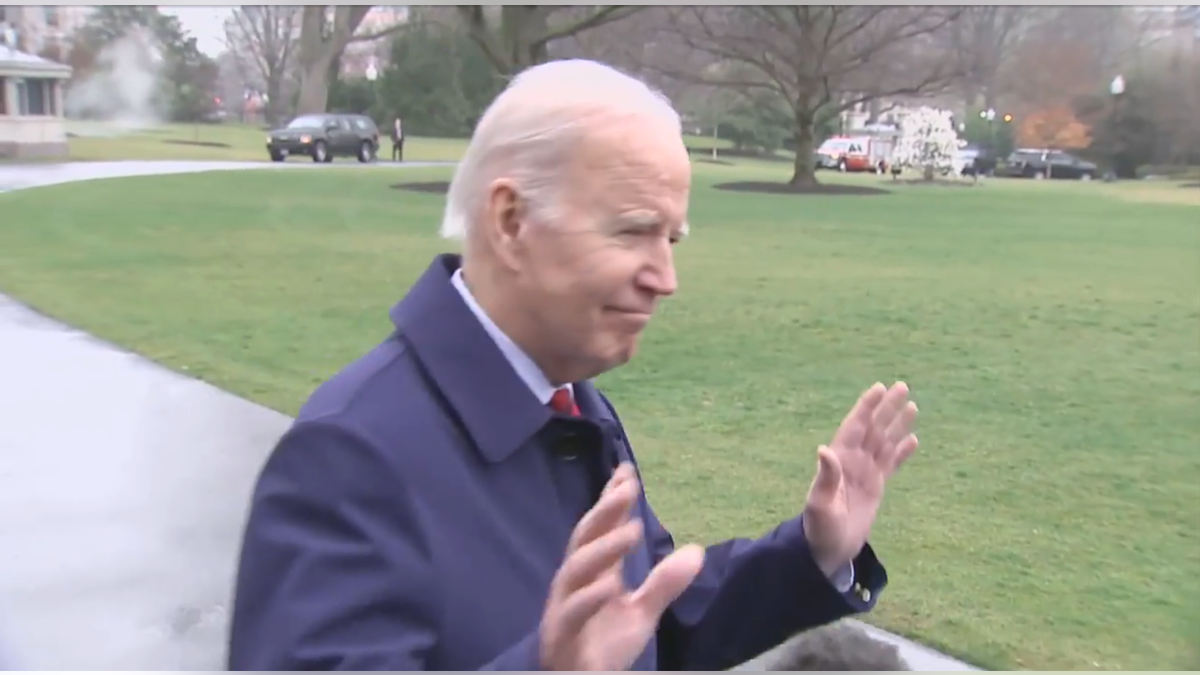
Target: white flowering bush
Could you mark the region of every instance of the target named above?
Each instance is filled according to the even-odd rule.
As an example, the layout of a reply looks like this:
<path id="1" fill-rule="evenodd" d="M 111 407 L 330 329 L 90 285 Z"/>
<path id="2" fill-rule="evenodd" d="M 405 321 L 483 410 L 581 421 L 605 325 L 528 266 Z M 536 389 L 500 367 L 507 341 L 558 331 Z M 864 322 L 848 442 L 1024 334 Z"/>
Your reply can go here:
<path id="1" fill-rule="evenodd" d="M 962 166 L 957 166 L 960 143 L 950 112 L 932 107 L 922 107 L 905 116 L 901 121 L 892 159 L 893 166 L 904 168 L 920 168 L 926 179 L 931 179 L 938 173 L 959 172 Z"/>

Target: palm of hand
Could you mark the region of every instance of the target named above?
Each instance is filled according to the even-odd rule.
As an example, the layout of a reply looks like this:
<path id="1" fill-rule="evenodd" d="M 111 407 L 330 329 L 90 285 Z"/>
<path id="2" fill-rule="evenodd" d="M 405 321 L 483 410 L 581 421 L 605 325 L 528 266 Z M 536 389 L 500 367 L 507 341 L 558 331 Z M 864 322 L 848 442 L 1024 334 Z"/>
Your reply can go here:
<path id="1" fill-rule="evenodd" d="M 898 382 L 889 390 L 879 383 L 865 392 L 841 424 L 830 445 L 821 447 L 818 452 L 818 471 L 809 492 L 804 514 L 805 533 L 818 563 L 828 572 L 850 562 L 865 545 L 882 500 L 886 481 L 917 448 L 917 438 L 911 431 L 917 415 L 916 405 L 908 400 L 908 387 Z"/>
<path id="2" fill-rule="evenodd" d="M 592 670 L 607 671 L 629 669 L 657 629 L 658 617 L 647 615 L 636 603 L 632 602 L 629 594 L 611 600 L 588 622 L 578 643 L 586 650 L 577 661 L 581 670 Z M 630 655 L 622 659 L 620 655 Z M 620 662 L 613 661 L 621 658 Z"/>

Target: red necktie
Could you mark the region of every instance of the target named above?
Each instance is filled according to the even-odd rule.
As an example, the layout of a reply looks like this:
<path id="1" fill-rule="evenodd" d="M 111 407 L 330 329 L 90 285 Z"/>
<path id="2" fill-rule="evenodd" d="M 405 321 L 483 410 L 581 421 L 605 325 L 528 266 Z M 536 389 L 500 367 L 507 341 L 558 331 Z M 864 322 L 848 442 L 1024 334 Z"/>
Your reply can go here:
<path id="1" fill-rule="evenodd" d="M 570 416 L 580 416 L 580 411 L 569 389 L 565 387 L 555 390 L 549 402 L 549 407 L 559 414 Z"/>

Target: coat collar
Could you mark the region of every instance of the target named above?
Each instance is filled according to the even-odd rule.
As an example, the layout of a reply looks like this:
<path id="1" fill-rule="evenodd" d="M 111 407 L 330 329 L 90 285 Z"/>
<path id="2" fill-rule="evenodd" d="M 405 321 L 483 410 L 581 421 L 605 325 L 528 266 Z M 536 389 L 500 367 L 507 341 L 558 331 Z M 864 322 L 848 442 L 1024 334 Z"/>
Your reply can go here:
<path id="1" fill-rule="evenodd" d="M 437 257 L 404 297 L 390 311 L 391 320 L 411 346 L 419 363 L 452 408 L 473 442 L 487 460 L 494 462 L 503 461 L 528 441 L 553 418 L 553 413 L 540 402 L 472 312 L 450 281 L 453 274 L 461 265 L 461 256 L 453 254 L 444 254 Z M 587 381 L 573 384 L 576 398 L 585 417 L 612 422 L 612 416 L 597 390 Z"/>

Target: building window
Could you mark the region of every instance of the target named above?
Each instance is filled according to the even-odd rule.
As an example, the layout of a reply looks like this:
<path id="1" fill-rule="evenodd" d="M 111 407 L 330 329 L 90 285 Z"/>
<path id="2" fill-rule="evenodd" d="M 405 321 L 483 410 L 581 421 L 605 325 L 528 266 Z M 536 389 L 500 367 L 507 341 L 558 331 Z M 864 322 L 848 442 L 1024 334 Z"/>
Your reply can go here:
<path id="1" fill-rule="evenodd" d="M 55 97 L 54 80 L 29 78 L 27 79 L 15 79 L 13 82 L 15 86 L 15 100 L 10 113 L 25 116 L 52 116 L 57 114 Z"/>
<path id="2" fill-rule="evenodd" d="M 27 79 L 30 99 L 28 114 L 38 116 L 51 116 L 55 114 L 54 85 L 53 81 L 48 79 Z"/>
<path id="3" fill-rule="evenodd" d="M 48 5 L 41 8 L 43 9 L 44 21 L 47 26 L 52 27 L 59 27 L 59 10 L 58 6 Z"/>
<path id="4" fill-rule="evenodd" d="M 10 114 L 8 103 L 7 88 L 7 78 L 0 77 L 0 115 L 6 115 Z"/>
<path id="5" fill-rule="evenodd" d="M 27 80 L 27 89 L 29 97 L 28 113 L 26 114 L 39 116 L 49 114 L 47 110 L 47 103 L 44 88 L 44 81 L 36 80 Z"/>
<path id="6" fill-rule="evenodd" d="M 25 80 L 21 79 L 14 79 L 14 85 L 15 93 L 14 114 L 19 115 L 28 115 L 28 103 L 27 84 Z"/>

